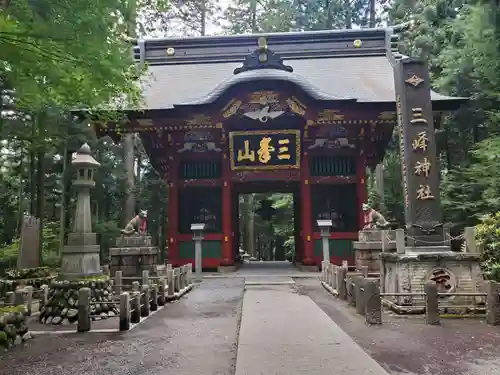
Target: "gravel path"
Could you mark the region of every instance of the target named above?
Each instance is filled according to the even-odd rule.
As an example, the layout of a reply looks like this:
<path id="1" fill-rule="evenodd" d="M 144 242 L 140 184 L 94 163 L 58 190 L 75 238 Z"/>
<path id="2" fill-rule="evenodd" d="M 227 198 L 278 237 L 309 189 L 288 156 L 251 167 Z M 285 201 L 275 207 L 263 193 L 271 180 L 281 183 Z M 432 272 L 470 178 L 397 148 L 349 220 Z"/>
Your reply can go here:
<path id="1" fill-rule="evenodd" d="M 357 315 L 353 309 L 347 307 L 345 302 L 337 300 L 322 287 L 318 281 L 312 280 L 296 279 L 299 292 L 308 296 L 370 355 L 393 375 L 500 375 L 500 327 L 492 327 L 479 320 L 465 319 L 442 320 L 442 326 L 436 327 L 426 325 L 422 317 L 401 317 L 388 314 L 384 314 L 384 325 L 377 327 L 370 327 L 365 325 L 363 317 Z"/>
<path id="2" fill-rule="evenodd" d="M 179 301 L 171 304 L 151 317 L 130 332 L 44 335 L 36 337 L 26 343 L 26 348 L 18 347 L 0 356 L 0 374 L 5 375 L 149 375 L 177 374 L 182 375 L 210 374 L 225 375 L 234 375 L 237 337 L 243 291 L 243 280 L 233 279 L 215 279 L 205 281 Z"/>

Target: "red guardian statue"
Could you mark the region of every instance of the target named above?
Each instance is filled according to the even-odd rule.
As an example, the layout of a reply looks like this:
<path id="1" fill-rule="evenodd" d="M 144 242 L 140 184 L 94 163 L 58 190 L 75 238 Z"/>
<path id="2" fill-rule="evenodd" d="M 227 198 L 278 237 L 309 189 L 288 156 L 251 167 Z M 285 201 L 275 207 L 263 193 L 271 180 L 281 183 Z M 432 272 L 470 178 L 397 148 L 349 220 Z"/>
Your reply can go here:
<path id="1" fill-rule="evenodd" d="M 363 230 L 376 229 L 381 229 L 387 227 L 389 223 L 387 221 L 379 212 L 369 206 L 369 205 L 365 203 L 361 206 L 364 214 L 364 225 Z"/>

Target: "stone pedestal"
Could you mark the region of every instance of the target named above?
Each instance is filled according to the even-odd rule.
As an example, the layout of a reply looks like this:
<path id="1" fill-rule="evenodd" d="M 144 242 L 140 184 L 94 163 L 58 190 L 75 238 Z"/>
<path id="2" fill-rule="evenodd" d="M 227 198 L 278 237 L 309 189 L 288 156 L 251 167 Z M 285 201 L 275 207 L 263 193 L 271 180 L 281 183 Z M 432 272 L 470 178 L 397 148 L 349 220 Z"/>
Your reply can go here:
<path id="1" fill-rule="evenodd" d="M 64 280 L 71 280 L 80 279 L 84 277 L 100 276 L 102 274 L 100 266 L 100 246 L 96 244 L 96 233 L 69 233 L 67 244 L 63 249 L 62 255 L 61 270 L 58 276 L 59 279 Z"/>
<path id="2" fill-rule="evenodd" d="M 479 264 L 480 254 L 449 251 L 449 247 L 440 246 L 418 248 L 407 248 L 405 253 L 380 253 L 381 265 L 381 293 L 424 293 L 424 285 L 430 281 L 437 284 L 439 293 L 477 293 L 482 292 L 484 283 Z M 424 296 L 404 296 L 392 297 L 388 296 L 384 299 L 392 301 L 397 305 L 404 308 L 399 311 L 405 313 L 404 306 L 424 306 Z M 442 296 L 446 305 L 471 305 L 484 303 L 484 297 L 450 296 Z"/>
<path id="3" fill-rule="evenodd" d="M 152 274 L 156 274 L 158 259 L 159 249 L 151 245 L 151 236 L 145 236 L 138 235 L 134 236 L 122 236 L 116 239 L 116 247 L 110 249 L 110 254 L 111 262 L 110 269 L 111 275 L 113 278 L 117 270 L 123 271 L 123 277 L 141 277 L 142 271 L 147 270 Z"/>
<path id="4" fill-rule="evenodd" d="M 396 235 L 394 230 L 363 230 L 358 232 L 358 241 L 354 242 L 353 246 L 355 250 L 355 263 L 357 268 L 360 269 L 364 266 L 368 267 L 368 272 L 380 272 L 379 254 L 383 251 L 388 252 L 394 252 L 396 248 L 396 241 L 395 239 Z"/>

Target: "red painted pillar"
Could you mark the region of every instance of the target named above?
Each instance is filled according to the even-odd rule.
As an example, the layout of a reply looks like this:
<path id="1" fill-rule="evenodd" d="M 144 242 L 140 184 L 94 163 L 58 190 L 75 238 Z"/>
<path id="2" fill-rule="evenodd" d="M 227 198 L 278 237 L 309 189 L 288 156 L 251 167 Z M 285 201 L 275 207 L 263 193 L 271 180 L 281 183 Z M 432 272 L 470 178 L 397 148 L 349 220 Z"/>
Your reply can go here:
<path id="1" fill-rule="evenodd" d="M 312 233 L 313 235 L 312 221 L 311 192 L 309 162 L 309 157 L 307 152 L 304 152 L 301 167 L 301 198 L 300 202 L 301 206 L 301 228 L 303 245 L 302 250 L 303 254 L 302 261 L 302 265 L 314 265 L 315 263 L 313 257 L 313 244 Z"/>
<path id="2" fill-rule="evenodd" d="M 178 161 L 170 159 L 171 166 L 170 164 L 169 174 L 170 182 L 168 185 L 168 226 L 167 230 L 168 246 L 168 263 L 178 267 L 179 263 L 179 246 L 177 237 L 179 227 L 178 223 L 179 215 L 179 203 L 178 205 L 179 198 Z"/>
<path id="3" fill-rule="evenodd" d="M 221 265 L 224 266 L 234 265 L 233 248 L 232 244 L 233 238 L 233 227 L 232 223 L 233 217 L 232 212 L 232 185 L 230 164 L 226 154 L 224 154 L 222 162 L 222 229 L 223 233 L 222 248 L 222 256 Z"/>
<path id="4" fill-rule="evenodd" d="M 366 157 L 362 148 L 359 155 L 357 159 L 357 187 L 358 207 L 357 207 L 359 218 L 359 228 L 361 229 L 364 225 L 364 216 L 361 207 L 362 203 L 367 203 L 368 195 L 367 197 L 366 180 Z"/>

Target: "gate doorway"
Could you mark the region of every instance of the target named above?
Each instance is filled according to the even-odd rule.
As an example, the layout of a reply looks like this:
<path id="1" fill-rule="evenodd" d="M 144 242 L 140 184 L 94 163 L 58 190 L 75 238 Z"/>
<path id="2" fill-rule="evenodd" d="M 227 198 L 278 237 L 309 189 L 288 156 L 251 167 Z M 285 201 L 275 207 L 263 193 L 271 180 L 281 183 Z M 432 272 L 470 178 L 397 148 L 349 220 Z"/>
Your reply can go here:
<path id="1" fill-rule="evenodd" d="M 255 182 L 235 185 L 234 193 L 233 216 L 233 224 L 235 229 L 234 254 L 236 260 L 246 258 L 252 262 L 286 262 L 295 263 L 297 246 L 300 246 L 300 191 L 298 182 L 283 182 Z"/>

